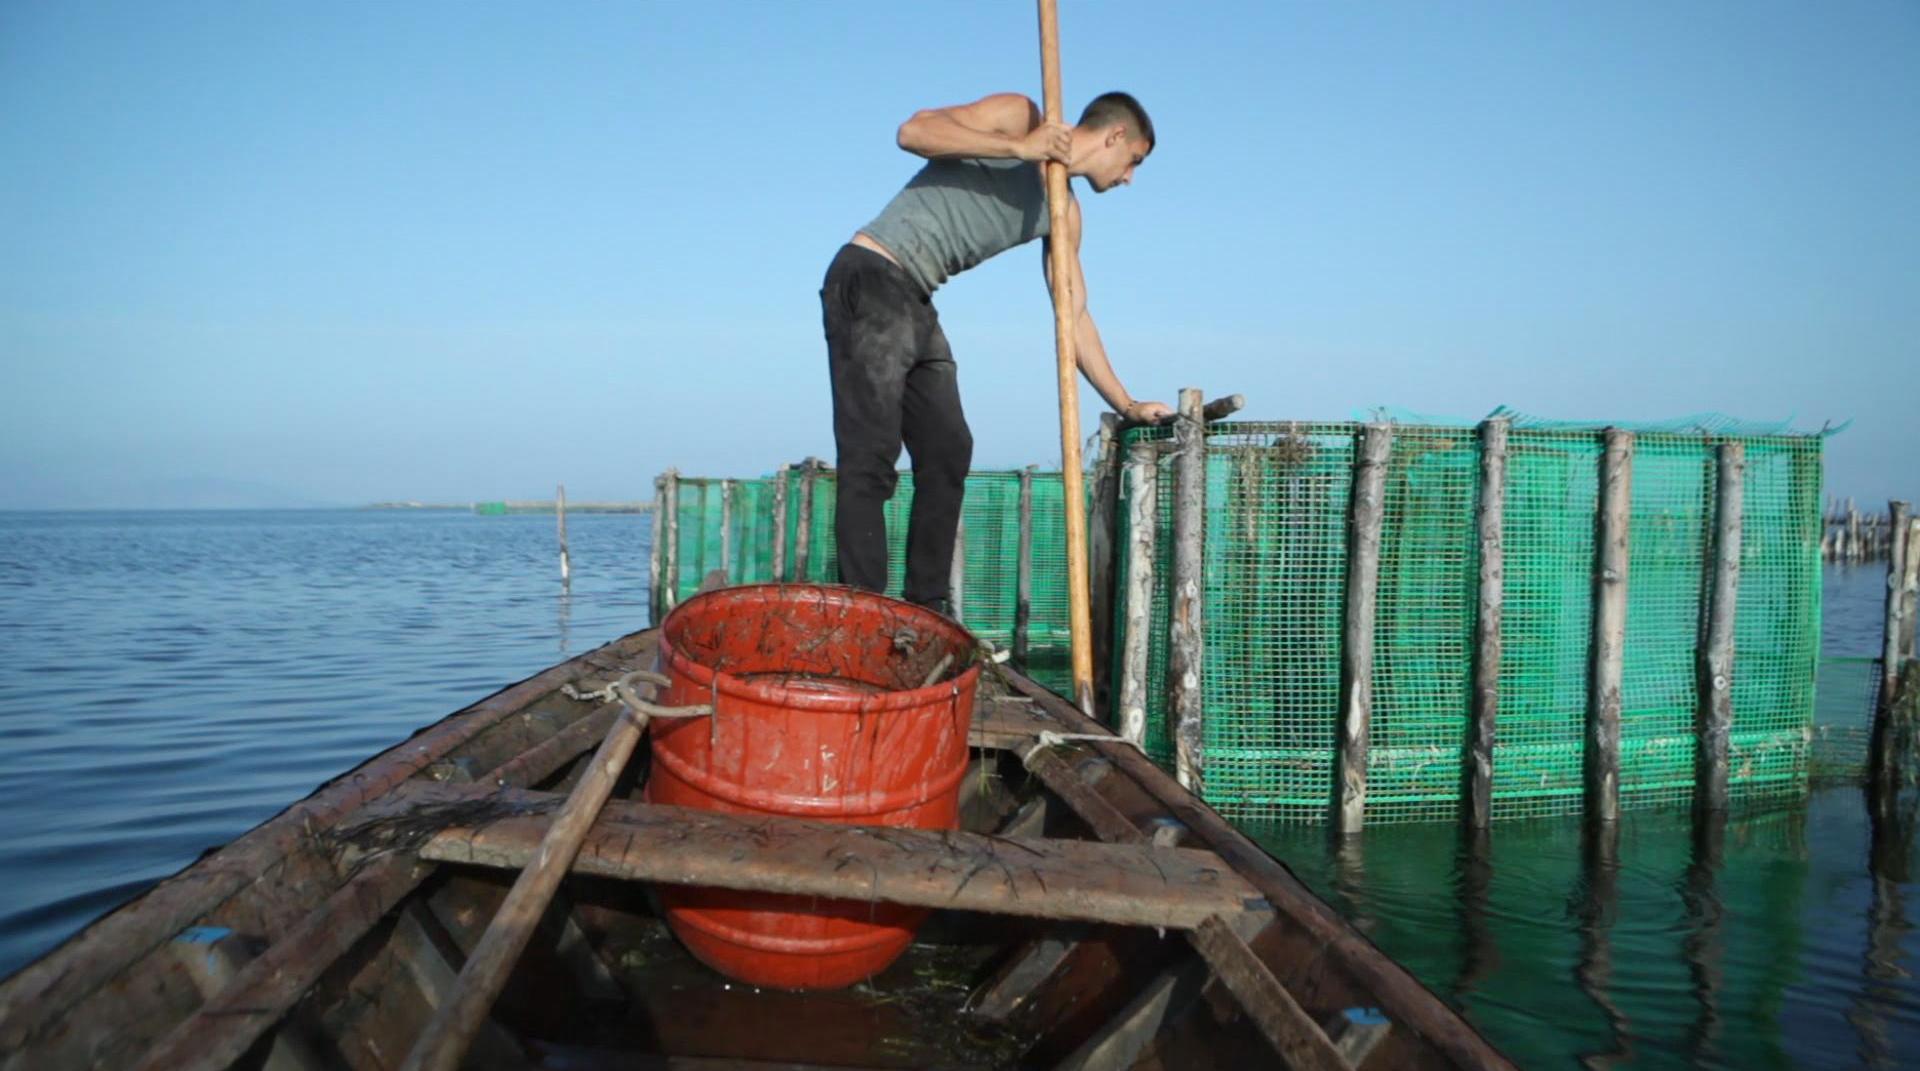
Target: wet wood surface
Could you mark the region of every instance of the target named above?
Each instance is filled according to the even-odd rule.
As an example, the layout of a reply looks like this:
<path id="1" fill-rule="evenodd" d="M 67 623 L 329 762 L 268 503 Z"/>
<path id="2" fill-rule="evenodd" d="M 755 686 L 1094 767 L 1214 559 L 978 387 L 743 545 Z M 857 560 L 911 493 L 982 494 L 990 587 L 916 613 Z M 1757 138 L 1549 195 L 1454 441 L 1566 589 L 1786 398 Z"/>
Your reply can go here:
<path id="1" fill-rule="evenodd" d="M 1257 893 L 1211 853 L 1199 850 L 1036 838 L 1006 838 L 952 831 L 852 826 L 801 819 L 734 816 L 667 806 L 611 801 L 583 842 L 573 868 L 579 873 L 630 880 L 870 901 L 1074 921 L 1189 929 L 1216 913 L 1240 911 Z M 537 811 L 447 828 L 421 845 L 423 860 L 516 869 L 534 857 L 550 817 Z M 471 791 L 453 786 L 410 787 L 389 802 L 403 821 L 417 820 L 418 806 L 448 806 L 475 799 Z M 530 812 L 552 805 L 549 793 L 497 792 L 485 798 Z"/>

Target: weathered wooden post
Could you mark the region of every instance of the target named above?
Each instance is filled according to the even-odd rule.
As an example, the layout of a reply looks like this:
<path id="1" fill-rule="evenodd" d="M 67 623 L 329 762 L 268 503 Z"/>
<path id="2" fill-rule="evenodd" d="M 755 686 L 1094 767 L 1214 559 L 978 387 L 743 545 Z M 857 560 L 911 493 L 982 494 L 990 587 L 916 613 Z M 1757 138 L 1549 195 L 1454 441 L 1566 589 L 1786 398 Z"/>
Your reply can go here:
<path id="1" fill-rule="evenodd" d="M 664 618 L 663 591 L 665 533 L 663 528 L 666 509 L 665 475 L 657 477 L 654 482 L 655 490 L 649 563 L 651 623 L 658 626 Z"/>
<path id="2" fill-rule="evenodd" d="M 795 538 L 793 579 L 802 582 L 809 581 L 811 532 L 816 469 L 814 459 L 810 457 L 802 461 L 797 514 L 797 529 Z"/>
<path id="3" fill-rule="evenodd" d="M 1157 508 L 1159 443 L 1152 440 L 1141 440 L 1128 447 L 1126 465 L 1129 540 L 1126 549 L 1127 584 L 1124 598 L 1125 618 L 1116 724 L 1120 735 L 1137 746 L 1144 747 L 1145 739 L 1148 666 L 1150 647 L 1158 513 Z"/>
<path id="4" fill-rule="evenodd" d="M 570 586 L 570 561 L 566 528 L 566 502 L 564 484 L 559 484 L 557 488 L 556 507 L 558 537 L 560 557 L 560 571 L 564 585 Z"/>
<path id="5" fill-rule="evenodd" d="M 1393 437 L 1391 424 L 1369 424 L 1360 431 L 1349 511 L 1347 582 L 1343 613 L 1341 698 L 1333 821 L 1336 834 L 1349 835 L 1360 833 L 1364 824 L 1372 697 L 1373 643 L 1381 535 L 1385 511 L 1384 490 Z"/>
<path id="6" fill-rule="evenodd" d="M 1894 540 L 1889 547 L 1883 640 L 1881 691 L 1882 706 L 1888 704 L 1894 697 L 1901 670 L 1902 640 L 1907 629 L 1904 622 L 1906 609 L 1903 586 L 1905 573 L 1906 539 Z M 1892 529 L 1904 533 L 1908 526 L 1911 505 L 1903 501 L 1890 501 L 1889 508 Z"/>
<path id="7" fill-rule="evenodd" d="M 1869 796 L 1874 810 L 1882 810 L 1895 799 L 1902 778 L 1898 719 L 1902 717 L 1900 689 L 1907 634 L 1904 618 L 1907 605 L 1906 592 L 1917 563 L 1908 559 L 1915 548 L 1911 537 L 1895 540 L 1889 551 L 1879 692 L 1869 744 Z M 1896 529 L 1906 532 L 1911 528 L 1909 503 L 1890 501 L 1890 512 Z"/>
<path id="8" fill-rule="evenodd" d="M 1121 462 L 1119 454 L 1119 415 L 1105 412 L 1101 417 L 1090 504 L 1089 543 L 1091 642 L 1094 673 L 1093 690 L 1096 711 L 1109 711 L 1111 704 L 1116 566 L 1115 537 Z"/>
<path id="9" fill-rule="evenodd" d="M 966 571 L 966 527 L 964 513 L 956 520 L 956 529 L 949 574 L 949 599 L 951 616 L 956 620 L 964 622 Z"/>
<path id="10" fill-rule="evenodd" d="M 678 524 L 677 509 L 679 494 L 679 479 L 677 469 L 669 468 L 664 476 L 664 514 L 661 527 L 663 532 L 664 546 L 662 561 L 664 577 L 664 587 L 661 594 L 663 614 L 671 611 L 677 603 L 677 590 L 679 563 L 678 546 Z"/>
<path id="11" fill-rule="evenodd" d="M 1030 643 L 1033 548 L 1033 465 L 1021 470 L 1019 481 L 1019 535 L 1015 615 L 1012 640 L 1013 659 L 1024 671 L 1027 667 Z"/>
<path id="12" fill-rule="evenodd" d="M 771 578 L 775 583 L 787 581 L 786 558 L 789 499 L 788 489 L 790 466 L 781 464 L 775 475 L 773 493 L 773 523 L 771 557 Z"/>
<path id="13" fill-rule="evenodd" d="M 1504 504 L 1510 419 L 1494 418 L 1480 424 L 1481 449 L 1477 508 L 1478 580 L 1473 673 L 1473 693 L 1464 816 L 1469 828 L 1484 829 L 1490 821 L 1492 772 L 1499 710 L 1504 580 Z"/>
<path id="14" fill-rule="evenodd" d="M 1609 824 L 1617 820 L 1619 808 L 1621 694 L 1630 555 L 1631 485 L 1635 437 L 1630 431 L 1609 427 L 1604 434 L 1605 445 L 1601 466 L 1595 577 L 1593 584 L 1593 629 L 1584 761 L 1586 810 L 1589 818 Z"/>
<path id="15" fill-rule="evenodd" d="M 1729 745 L 1733 714 L 1732 691 L 1735 668 L 1735 630 L 1743 531 L 1745 455 L 1743 442 L 1727 441 L 1717 447 L 1716 502 L 1711 581 L 1703 637 L 1698 651 L 1695 781 L 1692 810 L 1697 826 L 1717 826 L 1723 823 L 1729 803 Z"/>
<path id="16" fill-rule="evenodd" d="M 721 536 L 719 568 L 726 577 L 729 583 L 733 580 L 732 565 L 732 532 L 733 510 L 735 495 L 735 481 L 725 478 L 721 483 L 722 494 L 721 511 Z"/>
<path id="17" fill-rule="evenodd" d="M 1901 560 L 1904 577 L 1902 585 L 1903 590 L 1902 633 L 1898 647 L 1899 660 L 1904 663 L 1914 660 L 1920 653 L 1916 648 L 1917 632 L 1920 632 L 1920 520 L 1910 516 L 1906 523 L 1904 533 L 1896 535 L 1896 540 L 1902 541 Z"/>
<path id="18" fill-rule="evenodd" d="M 1206 428 L 1201 391 L 1194 387 L 1180 390 L 1178 415 L 1174 423 L 1175 439 L 1172 587 L 1168 639 L 1168 716 L 1172 723 L 1177 780 L 1198 795 L 1204 776 L 1203 642 L 1204 612 L 1203 608 L 1206 462 Z"/>

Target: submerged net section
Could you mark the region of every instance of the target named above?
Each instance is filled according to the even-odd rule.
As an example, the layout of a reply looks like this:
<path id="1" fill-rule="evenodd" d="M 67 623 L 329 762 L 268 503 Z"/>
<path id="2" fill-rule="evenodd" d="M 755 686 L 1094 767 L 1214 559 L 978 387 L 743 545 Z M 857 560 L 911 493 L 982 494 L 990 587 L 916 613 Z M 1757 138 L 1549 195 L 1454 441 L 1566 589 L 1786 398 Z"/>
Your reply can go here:
<path id="1" fill-rule="evenodd" d="M 1710 580 L 1717 446 L 1736 437 L 1747 450 L 1731 758 L 1732 794 L 1737 801 L 1805 791 L 1819 633 L 1818 519 L 1821 437 L 1783 434 L 1728 435 L 1746 426 L 1696 421 L 1638 432 L 1633 469 L 1627 631 L 1622 677 L 1621 799 L 1630 809 L 1683 804 L 1692 797 L 1698 691 L 1696 664 Z M 1231 423 L 1208 429 L 1205 573 L 1205 798 L 1231 817 L 1324 823 L 1332 793 L 1340 699 L 1343 607 L 1348 575 L 1348 524 L 1358 423 Z M 1367 822 L 1388 823 L 1444 818 L 1458 813 L 1470 713 L 1478 564 L 1477 509 L 1480 438 L 1470 426 L 1396 426 L 1386 478 L 1374 631 L 1373 712 L 1369 735 Z M 1492 791 L 1495 818 L 1554 815 L 1581 811 L 1602 435 L 1600 428 L 1530 421 L 1510 432 L 1505 503 L 1501 691 Z M 1172 557 L 1172 466 L 1164 456 L 1158 464 L 1146 747 L 1162 763 L 1170 758 L 1165 679 L 1166 601 Z M 1116 547 L 1127 547 L 1130 483 L 1123 480 Z M 1165 440 L 1164 430 L 1135 429 L 1125 444 Z M 1125 606 L 1116 605 L 1116 652 L 1124 640 Z M 1114 590 L 1126 591 L 1125 554 L 1120 553 Z"/>
<path id="2" fill-rule="evenodd" d="M 662 583 L 678 602 L 696 592 L 709 574 L 722 569 L 729 584 L 790 580 L 838 583 L 837 546 L 834 530 L 836 479 L 832 470 L 791 468 L 769 477 L 731 480 L 685 477 L 676 478 L 673 567 Z M 999 647 L 1012 646 L 1017 608 L 1021 472 L 971 472 L 963 504 L 964 582 L 956 600 L 962 620 L 976 635 Z M 1071 687 L 1062 480 L 1059 472 L 1031 474 L 1033 520 L 1028 672 L 1042 683 L 1062 692 Z M 898 597 L 903 589 L 905 552 L 914 492 L 913 474 L 903 471 L 884 511 L 888 534 L 888 594 Z M 775 576 L 775 529 L 782 529 L 782 570 Z"/>

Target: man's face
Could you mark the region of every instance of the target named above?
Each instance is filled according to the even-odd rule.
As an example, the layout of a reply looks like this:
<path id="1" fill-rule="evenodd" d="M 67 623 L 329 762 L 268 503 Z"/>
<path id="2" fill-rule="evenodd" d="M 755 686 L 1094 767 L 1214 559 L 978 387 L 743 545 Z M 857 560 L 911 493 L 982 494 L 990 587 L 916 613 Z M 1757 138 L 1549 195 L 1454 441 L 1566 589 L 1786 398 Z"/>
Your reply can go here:
<path id="1" fill-rule="evenodd" d="M 1129 137 L 1124 126 L 1116 125 L 1108 130 L 1101 143 L 1088 162 L 1085 174 L 1096 193 L 1102 193 L 1117 186 L 1130 184 L 1135 170 L 1151 151 L 1152 145 L 1139 138 Z"/>

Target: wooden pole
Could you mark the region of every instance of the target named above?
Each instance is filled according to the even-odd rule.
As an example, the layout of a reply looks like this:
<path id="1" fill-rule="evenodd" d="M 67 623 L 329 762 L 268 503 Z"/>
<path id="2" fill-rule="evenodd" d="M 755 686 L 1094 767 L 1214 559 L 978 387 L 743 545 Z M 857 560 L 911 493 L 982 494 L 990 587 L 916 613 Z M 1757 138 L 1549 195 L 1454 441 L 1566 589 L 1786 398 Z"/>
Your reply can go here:
<path id="1" fill-rule="evenodd" d="M 519 876 L 461 971 L 452 994 L 436 1011 L 404 1062 L 402 1071 L 455 1071 L 578 853 L 579 849 L 646 729 L 649 717 L 640 701 L 623 691 L 622 698 L 628 709 L 615 722 L 586 771 L 553 820 L 530 864 Z"/>
<path id="2" fill-rule="evenodd" d="M 1490 821 L 1492 776 L 1499 707 L 1504 579 L 1504 504 L 1510 419 L 1498 418 L 1480 424 L 1481 450 L 1477 510 L 1478 586 L 1473 675 L 1472 727 L 1469 743 L 1465 821 L 1470 828 L 1484 829 Z"/>
<path id="3" fill-rule="evenodd" d="M 679 568 L 677 507 L 679 494 L 677 469 L 669 468 L 664 477 L 664 512 L 662 524 L 665 543 L 663 554 L 664 587 L 661 594 L 663 612 L 670 612 L 677 603 L 678 572 Z"/>
<path id="4" fill-rule="evenodd" d="M 1885 706 L 1892 701 L 1901 669 L 1901 642 L 1905 629 L 1903 621 L 1905 608 L 1902 586 L 1905 569 L 1905 539 L 1893 541 L 1889 548 L 1883 638 L 1881 705 Z M 1889 501 L 1889 512 L 1892 519 L 1891 529 L 1904 533 L 1908 526 L 1911 505 L 1903 501 Z"/>
<path id="5" fill-rule="evenodd" d="M 735 493 L 735 480 L 722 480 L 720 568 L 730 583 L 733 579 L 732 566 L 732 528 Z"/>
<path id="6" fill-rule="evenodd" d="M 1906 576 L 1912 571 L 1908 556 L 1913 549 L 1913 540 L 1904 538 L 1897 541 L 1889 548 L 1879 692 L 1869 744 L 1869 788 L 1871 805 L 1877 813 L 1895 801 L 1902 778 L 1896 721 L 1899 716 L 1898 694 L 1902 673 Z M 1909 529 L 1909 503 L 1890 501 L 1890 512 L 1896 529 L 1905 532 Z"/>
<path id="7" fill-rule="evenodd" d="M 664 518 L 666 509 L 665 476 L 655 478 L 656 495 L 653 513 L 652 538 L 649 560 L 650 592 L 650 605 L 652 624 L 657 627 L 664 619 L 665 611 L 663 600 L 664 552 Z"/>
<path id="8" fill-rule="evenodd" d="M 1732 693 L 1735 653 L 1735 629 L 1743 530 L 1744 443 L 1729 440 L 1718 447 L 1713 569 L 1703 640 L 1699 647 L 1697 741 L 1693 809 L 1696 823 L 1718 824 L 1723 821 L 1729 804 L 1729 745 L 1733 714 Z"/>
<path id="9" fill-rule="evenodd" d="M 788 523 L 788 496 L 789 466 L 781 465 L 776 473 L 773 494 L 773 509 L 774 513 L 771 578 L 776 583 L 786 581 L 786 538 Z"/>
<path id="10" fill-rule="evenodd" d="M 1020 473 L 1019 494 L 1019 536 L 1015 617 L 1012 641 L 1014 662 L 1024 669 L 1027 665 L 1030 645 L 1031 605 L 1033 555 L 1033 467 L 1029 466 Z"/>
<path id="11" fill-rule="evenodd" d="M 1347 576 L 1343 618 L 1341 708 L 1334 831 L 1344 836 L 1361 832 L 1364 822 L 1372 696 L 1373 646 L 1380 545 L 1385 512 L 1384 491 L 1393 435 L 1390 424 L 1371 424 L 1362 429 L 1351 494 Z"/>
<path id="12" fill-rule="evenodd" d="M 1593 602 L 1594 610 L 1584 762 L 1586 812 L 1591 819 L 1610 824 L 1617 819 L 1620 754 L 1621 688 L 1628 588 L 1632 461 L 1635 442 L 1633 432 L 1610 427 L 1604 434 Z"/>
<path id="13" fill-rule="evenodd" d="M 1118 733 L 1134 745 L 1144 747 L 1145 737 L 1148 665 L 1150 648 L 1157 526 L 1158 444 L 1153 441 L 1140 441 L 1129 447 L 1126 465 L 1128 488 L 1127 588 L 1124 596 L 1125 618 L 1121 664 L 1120 693 L 1116 700 Z"/>
<path id="14" fill-rule="evenodd" d="M 1896 650 L 1902 663 L 1915 659 L 1917 634 L 1920 630 L 1920 519 L 1910 518 L 1906 522 L 1904 532 L 1896 532 L 1895 539 L 1901 546 L 1902 578 L 1902 633 Z"/>
<path id="15" fill-rule="evenodd" d="M 949 571 L 949 599 L 951 615 L 955 621 L 964 621 L 966 572 L 966 528 L 964 513 L 956 522 L 956 531 Z"/>
<path id="16" fill-rule="evenodd" d="M 1204 568 L 1206 445 L 1201 390 L 1184 387 L 1179 394 L 1179 407 L 1174 426 L 1175 437 L 1172 584 L 1167 656 L 1168 711 L 1175 748 L 1176 775 L 1180 784 L 1199 796 L 1204 777 L 1203 670 L 1204 646 Z"/>
<path id="17" fill-rule="evenodd" d="M 1091 635 L 1084 487 L 1080 459 L 1080 439 L 1075 347 L 1076 315 L 1071 283 L 1073 251 L 1062 240 L 1051 240 L 1049 248 L 1055 328 L 1062 453 L 1063 498 L 1067 548 L 1068 596 L 1074 697 L 1081 711 L 1093 715 Z M 1058 24 L 1055 0 L 1038 0 L 1046 121 L 1063 124 Z M 1051 236 L 1064 236 L 1070 195 L 1066 165 L 1050 161 L 1045 165 Z"/>
<path id="18" fill-rule="evenodd" d="M 564 584 L 570 585 L 570 561 L 566 528 L 566 499 L 564 485 L 560 483 L 557 487 L 556 508 L 561 575 Z"/>
<path id="19" fill-rule="evenodd" d="M 808 457 L 801 465 L 801 469 L 793 568 L 793 579 L 802 582 L 809 580 L 812 515 L 815 481 L 815 470 L 814 459 Z"/>
<path id="20" fill-rule="evenodd" d="M 1122 461 L 1120 456 L 1119 415 L 1104 412 L 1101 417 L 1091 497 L 1088 541 L 1090 578 L 1091 648 L 1095 676 L 1093 690 L 1096 705 L 1103 711 L 1112 711 L 1111 697 L 1115 618 L 1116 548 L 1116 517 Z"/>

